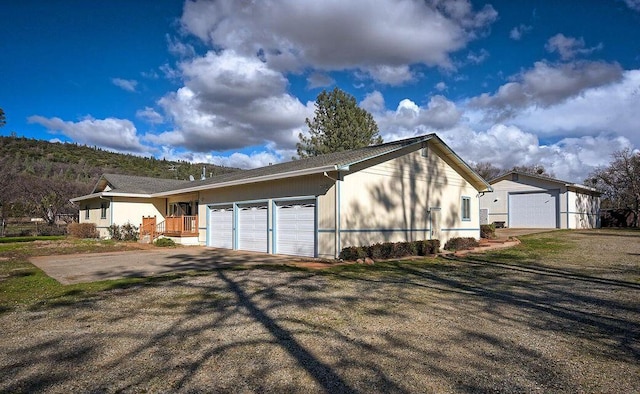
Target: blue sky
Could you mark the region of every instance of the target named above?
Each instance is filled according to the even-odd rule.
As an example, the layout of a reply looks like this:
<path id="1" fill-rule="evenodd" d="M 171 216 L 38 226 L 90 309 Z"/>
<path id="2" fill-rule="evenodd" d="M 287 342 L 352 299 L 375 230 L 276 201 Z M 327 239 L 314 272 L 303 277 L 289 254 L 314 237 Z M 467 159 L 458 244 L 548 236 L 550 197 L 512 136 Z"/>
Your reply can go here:
<path id="1" fill-rule="evenodd" d="M 320 91 L 337 86 L 355 96 L 361 106 L 373 114 L 386 141 L 435 132 L 470 164 L 487 160 L 504 169 L 517 165 L 542 165 L 559 178 L 580 183 L 592 169 L 608 164 L 612 151 L 640 148 L 640 0 L 527 1 L 405 0 L 331 0 L 323 1 L 275 0 L 252 3 L 236 1 L 136 1 L 24 0 L 3 4 L 0 31 L 0 106 L 6 113 L 7 123 L 0 133 L 54 141 L 69 141 L 129 153 L 250 168 L 291 159 L 300 132 L 306 132 L 305 117 L 313 117 L 314 101 Z"/>

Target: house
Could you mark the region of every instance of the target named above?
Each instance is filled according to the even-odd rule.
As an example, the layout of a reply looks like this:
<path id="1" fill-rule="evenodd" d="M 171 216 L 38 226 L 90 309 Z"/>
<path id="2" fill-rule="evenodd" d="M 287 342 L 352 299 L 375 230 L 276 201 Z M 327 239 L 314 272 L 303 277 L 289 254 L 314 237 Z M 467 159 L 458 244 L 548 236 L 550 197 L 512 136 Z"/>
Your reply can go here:
<path id="1" fill-rule="evenodd" d="M 481 219 L 481 224 L 494 223 L 513 228 L 549 228 L 580 229 L 595 228 L 599 227 L 600 193 L 593 188 L 540 175 L 511 171 L 489 181 L 495 192 L 480 197 Z"/>
<path id="2" fill-rule="evenodd" d="M 492 190 L 489 184 L 478 175 L 435 134 L 421 136 L 349 151 L 327 154 L 249 170 L 223 174 L 197 181 L 176 181 L 108 174 L 103 175 L 91 194 L 72 199 L 80 208 L 80 221 L 96 223 L 103 237 L 107 235 L 106 228 L 112 224 L 130 223 L 141 226 L 141 235 L 150 239 L 160 236 L 170 237 L 180 244 L 197 244 L 220 248 L 327 258 L 336 258 L 343 247 L 391 241 L 438 239 L 443 243 L 453 237 L 479 237 L 479 194 Z"/>

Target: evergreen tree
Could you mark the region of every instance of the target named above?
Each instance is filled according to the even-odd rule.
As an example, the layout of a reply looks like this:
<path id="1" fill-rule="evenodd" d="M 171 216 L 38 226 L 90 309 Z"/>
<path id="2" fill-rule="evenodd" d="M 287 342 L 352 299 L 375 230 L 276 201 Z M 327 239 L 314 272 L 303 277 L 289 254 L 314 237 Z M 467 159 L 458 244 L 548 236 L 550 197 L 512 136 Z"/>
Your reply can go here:
<path id="1" fill-rule="evenodd" d="M 299 133 L 300 141 L 297 145 L 297 153 L 300 158 L 355 149 L 384 142 L 378 133 L 378 127 L 371 114 L 358 106 L 354 97 L 336 87 L 330 92 L 323 90 L 317 97 L 313 120 L 305 119 L 309 130 L 309 136 Z"/>

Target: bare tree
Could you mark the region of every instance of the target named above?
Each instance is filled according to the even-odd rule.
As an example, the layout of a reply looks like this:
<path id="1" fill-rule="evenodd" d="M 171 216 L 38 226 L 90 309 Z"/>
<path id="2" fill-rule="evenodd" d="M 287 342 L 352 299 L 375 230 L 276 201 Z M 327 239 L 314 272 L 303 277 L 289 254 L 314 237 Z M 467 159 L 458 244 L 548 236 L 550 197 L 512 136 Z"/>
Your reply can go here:
<path id="1" fill-rule="evenodd" d="M 489 162 L 480 162 L 471 168 L 483 178 L 488 181 L 494 179 L 499 175 L 504 172 L 501 168 L 495 166 Z"/>
<path id="2" fill-rule="evenodd" d="M 607 205 L 612 208 L 624 208 L 631 209 L 634 213 L 634 226 L 639 227 L 640 201 L 640 152 L 633 152 L 629 148 L 612 153 L 612 162 L 606 167 L 597 169 L 590 173 L 584 183 L 602 191 L 605 198 L 603 205 Z"/>

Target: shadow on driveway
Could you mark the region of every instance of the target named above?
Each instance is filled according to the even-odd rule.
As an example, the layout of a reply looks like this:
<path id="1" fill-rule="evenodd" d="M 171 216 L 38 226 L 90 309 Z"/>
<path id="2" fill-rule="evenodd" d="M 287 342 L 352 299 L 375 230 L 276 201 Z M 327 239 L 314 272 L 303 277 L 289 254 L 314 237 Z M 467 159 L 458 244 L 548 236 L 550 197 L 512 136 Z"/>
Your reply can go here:
<path id="1" fill-rule="evenodd" d="M 64 284 L 84 283 L 105 280 L 135 277 L 143 277 L 195 270 L 202 271 L 231 266 L 247 266 L 263 264 L 294 265 L 310 260 L 294 256 L 274 255 L 195 246 L 165 249 L 159 249 L 119 252 L 42 256 L 30 258 L 30 262 L 40 268 L 49 276 Z"/>

